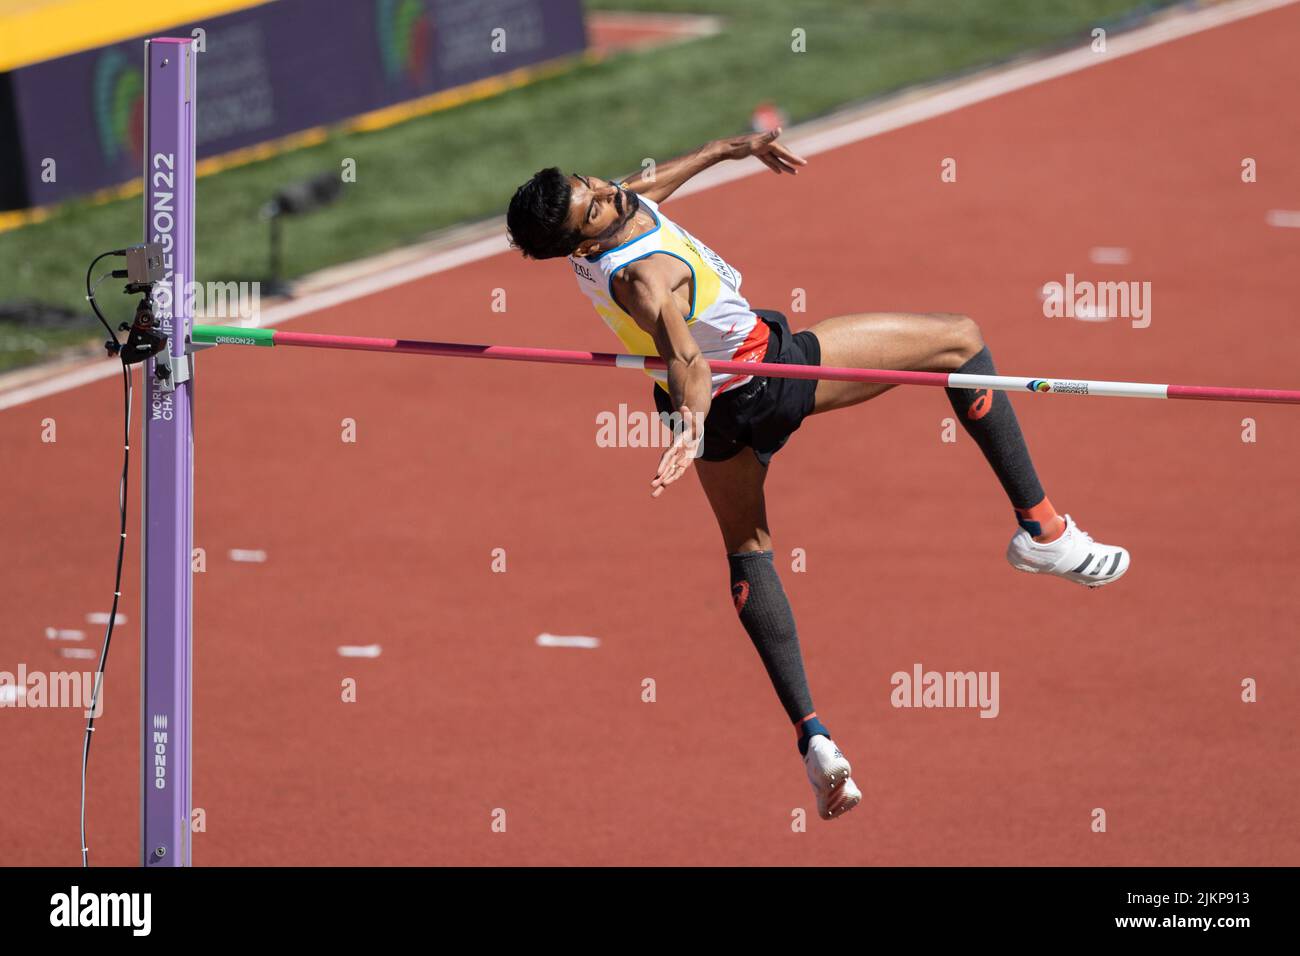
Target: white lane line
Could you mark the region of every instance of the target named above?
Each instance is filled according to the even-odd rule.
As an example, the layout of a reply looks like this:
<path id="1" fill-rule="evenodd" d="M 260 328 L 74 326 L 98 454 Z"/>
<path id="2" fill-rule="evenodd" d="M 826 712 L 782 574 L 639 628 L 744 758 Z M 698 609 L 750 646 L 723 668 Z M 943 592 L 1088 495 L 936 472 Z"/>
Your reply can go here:
<path id="1" fill-rule="evenodd" d="M 61 629 L 48 626 L 45 630 L 45 635 L 48 640 L 75 641 L 81 641 L 85 639 L 85 631 L 74 629 Z"/>
<path id="2" fill-rule="evenodd" d="M 826 121 L 790 129 L 785 139 L 795 151 L 807 156 L 844 146 L 965 108 L 971 105 L 1099 65 L 1185 37 L 1295 3 L 1298 0 L 1233 0 L 1175 16 L 1108 38 L 1107 53 L 1093 53 L 1086 41 L 1078 48 L 975 78 L 891 107 L 876 103 L 852 112 L 845 121 L 826 129 Z M 289 303 L 266 308 L 260 327 L 271 327 L 297 317 L 367 297 L 388 289 L 509 251 L 503 228 L 494 235 L 362 278 L 334 289 L 306 295 Z M 120 374 L 119 363 L 105 361 L 0 394 L 0 411 Z M 682 197 L 766 171 L 764 164 L 753 158 L 714 167 L 687 183 L 674 196 Z"/>
<path id="3" fill-rule="evenodd" d="M 1105 305 L 1100 304 L 1088 305 L 1075 305 L 1073 309 L 1073 318 L 1078 321 L 1093 322 L 1104 322 L 1116 317 L 1107 312 Z"/>
<path id="4" fill-rule="evenodd" d="M 346 645 L 337 647 L 337 651 L 340 656 L 348 658 L 377 658 L 381 655 L 382 649 L 380 645 L 374 644 L 375 645 L 358 646 Z"/>
<path id="5" fill-rule="evenodd" d="M 267 560 L 267 552 L 259 549 L 230 549 L 229 556 L 232 561 L 250 563 L 265 563 Z"/>
<path id="6" fill-rule="evenodd" d="M 87 623 L 105 625 L 109 623 L 110 615 L 108 612 L 93 612 L 86 614 Z M 123 614 L 117 613 L 114 620 L 115 625 L 121 625 L 126 623 L 127 617 Z"/>
<path id="7" fill-rule="evenodd" d="M 1283 210 L 1275 209 L 1268 212 L 1266 218 L 1267 223 L 1271 226 L 1282 228 L 1300 228 L 1300 211 L 1294 210 Z"/>
<path id="8" fill-rule="evenodd" d="M 1089 255 L 1091 262 L 1100 265 L 1125 265 L 1131 263 L 1131 252 L 1125 247 L 1110 247 L 1100 246 L 1091 248 Z"/>
<path id="9" fill-rule="evenodd" d="M 553 635 L 548 633 L 543 633 L 536 637 L 536 645 L 544 647 L 571 647 L 593 649 L 600 646 L 600 639 L 595 637 L 583 636 L 578 635 L 572 636 Z"/>

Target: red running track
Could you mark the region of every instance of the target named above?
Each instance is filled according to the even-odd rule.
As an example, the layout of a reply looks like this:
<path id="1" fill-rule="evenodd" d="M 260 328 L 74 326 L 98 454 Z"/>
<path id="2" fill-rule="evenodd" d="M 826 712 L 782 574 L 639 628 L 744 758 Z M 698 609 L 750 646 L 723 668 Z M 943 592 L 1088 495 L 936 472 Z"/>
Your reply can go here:
<path id="1" fill-rule="evenodd" d="M 204 354 L 199 372 L 197 539 L 209 561 L 196 583 L 195 801 L 207 814 L 193 854 L 197 864 L 1295 864 L 1299 860 L 1295 571 L 1300 420 L 1294 408 L 1187 403 L 1020 402 L 1017 406 L 1051 498 L 1099 537 L 1129 545 L 1136 563 L 1124 582 L 1097 593 L 1013 573 L 1002 559 L 1011 513 L 970 440 L 940 441 L 948 404 L 931 390 L 895 390 L 873 404 L 808 422 L 774 463 L 769 508 L 779 555 L 805 549 L 807 572 L 787 575 L 819 710 L 853 760 L 867 799 L 848 818 L 791 832 L 792 811 L 812 804 L 790 731 L 731 607 L 720 542 L 694 480 L 649 498 L 656 451 L 597 448 L 595 416 L 620 404 L 649 409 L 649 385 L 639 373 L 253 349 Z M 1300 84 L 1300 9 L 1291 6 L 815 157 L 803 176 L 750 178 L 674 202 L 672 213 L 741 268 L 754 305 L 787 309 L 795 286 L 808 294 L 794 325 L 864 308 L 965 311 L 980 320 L 1001 367 L 1098 378 L 1293 387 L 1297 380 L 1300 231 L 1266 226 L 1267 210 L 1300 206 L 1300 118 L 1282 93 Z M 107 610 L 115 542 L 118 386 L 112 379 L 0 413 L 10 495 L 5 529 L 0 669 L 89 667 L 61 658 L 45 627 L 88 627 L 85 612 Z M 502 255 L 297 322 L 311 331 L 603 349 L 613 344 L 564 269 Z M 73 710 L 0 710 L 0 844 L 7 864 L 76 864 L 81 716 Z M 91 859 L 102 865 L 137 861 L 138 609 L 133 596 L 115 644 L 92 764 Z M 1037 290 L 1066 276 L 1153 282 L 1151 327 L 1043 318 Z M 1001 714 L 891 708 L 889 675 L 919 662 L 929 669 L 999 671 Z M 536 647 L 540 632 L 599 636 L 599 650 Z M 1128 266 L 1092 265 L 1092 246 L 1130 248 Z M 338 645 L 381 644 L 378 659 L 340 658 Z M 232 563 L 230 548 L 265 549 L 265 564 Z M 940 183 L 939 162 L 958 158 L 958 183 Z M 340 681 L 358 681 L 358 703 L 340 703 Z M 1241 183 L 1240 162 L 1255 157 L 1260 181 Z M 1258 681 L 1259 703 L 1239 701 L 1245 677 Z M 125 591 L 139 594 L 133 538 Z M 507 289 L 509 313 L 489 311 L 496 287 Z M 356 420 L 356 444 L 340 441 L 342 419 Z M 39 441 L 45 418 L 57 421 L 57 443 Z M 1106 834 L 1089 830 L 1096 807 L 1108 813 Z M 656 680 L 657 702 L 641 702 L 642 679 Z M 491 573 L 494 548 L 505 549 L 508 572 Z M 1258 441 L 1242 443 L 1243 417 L 1254 418 Z M 506 810 L 507 832 L 491 831 L 493 809 Z"/>

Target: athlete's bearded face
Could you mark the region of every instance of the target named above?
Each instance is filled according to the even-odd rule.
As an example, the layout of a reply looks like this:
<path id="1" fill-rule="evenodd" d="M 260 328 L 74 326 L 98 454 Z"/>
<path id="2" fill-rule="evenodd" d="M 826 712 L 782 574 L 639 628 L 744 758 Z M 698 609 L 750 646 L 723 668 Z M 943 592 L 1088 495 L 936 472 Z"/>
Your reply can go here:
<path id="1" fill-rule="evenodd" d="M 639 209 L 640 201 L 635 193 L 619 187 L 607 180 L 575 174 L 570 177 L 571 195 L 567 225 L 582 235 L 584 246 L 609 240 L 619 234 Z"/>

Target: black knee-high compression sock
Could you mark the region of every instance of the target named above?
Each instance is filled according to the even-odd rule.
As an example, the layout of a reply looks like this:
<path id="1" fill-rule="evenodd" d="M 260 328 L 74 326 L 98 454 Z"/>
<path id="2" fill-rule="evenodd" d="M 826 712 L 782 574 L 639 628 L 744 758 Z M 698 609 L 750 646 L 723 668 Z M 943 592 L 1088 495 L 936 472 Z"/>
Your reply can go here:
<path id="1" fill-rule="evenodd" d="M 805 674 L 793 614 L 773 562 L 773 551 L 752 551 L 728 554 L 733 601 L 741 621 L 759 654 L 780 700 L 797 733 L 800 753 L 806 755 L 809 737 L 819 734 L 829 737 L 829 732 L 815 714 Z"/>
<path id="2" fill-rule="evenodd" d="M 1016 512 L 1018 522 L 1031 536 L 1038 537 L 1054 533 L 1061 524 L 1055 511 L 1046 497 L 1035 470 L 1009 397 L 1006 393 L 990 389 L 956 388 L 945 388 L 953 408 L 966 430 L 976 442 L 1001 484 Z M 996 375 L 996 370 L 989 350 L 987 346 L 957 370 L 958 374 Z"/>

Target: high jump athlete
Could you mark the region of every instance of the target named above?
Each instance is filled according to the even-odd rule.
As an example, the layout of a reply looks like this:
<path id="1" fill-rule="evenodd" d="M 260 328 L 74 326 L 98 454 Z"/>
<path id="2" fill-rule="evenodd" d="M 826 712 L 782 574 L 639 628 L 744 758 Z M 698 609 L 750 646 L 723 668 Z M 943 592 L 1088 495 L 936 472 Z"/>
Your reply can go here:
<path id="1" fill-rule="evenodd" d="M 849 763 L 816 713 L 806 678 L 793 614 L 776 571 L 765 508 L 764 483 L 770 460 L 806 417 L 859 404 L 890 390 L 890 385 L 710 373 L 709 360 L 754 361 L 806 365 L 997 374 L 977 324 L 965 315 L 868 313 L 831 317 L 795 334 L 779 312 L 752 309 L 741 293 L 741 274 L 697 238 L 661 212 L 658 205 L 694 175 L 719 162 L 754 156 L 778 174 L 794 174 L 807 162 L 778 142 L 778 130 L 711 142 L 689 154 L 659 165 L 653 175 L 616 181 L 544 168 L 516 190 L 506 216 L 512 244 L 530 259 L 568 258 L 579 287 L 630 353 L 664 358 L 667 371 L 652 371 L 654 399 L 662 418 L 674 422 L 675 441 L 662 455 L 650 491 L 656 497 L 684 474 L 692 460 L 721 531 L 728 559 L 733 604 L 766 669 L 791 723 L 823 820 L 840 816 L 862 800 Z M 1125 548 L 1097 543 L 1067 515 L 1058 515 L 1040 484 L 1008 395 L 988 389 L 946 388 L 948 400 L 1005 489 L 1019 525 L 1006 552 L 1012 567 L 1093 587 L 1111 583 L 1126 573 L 1130 559 Z"/>

